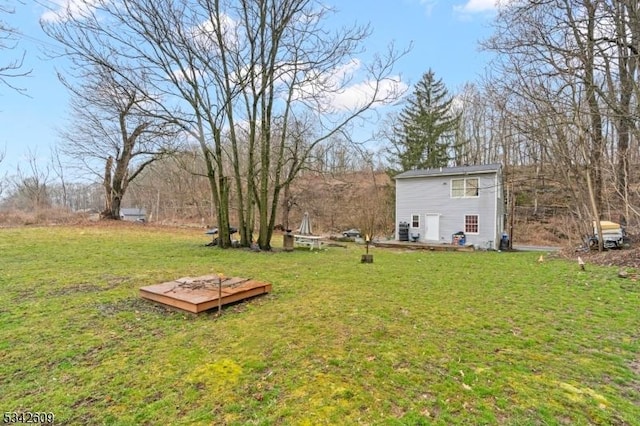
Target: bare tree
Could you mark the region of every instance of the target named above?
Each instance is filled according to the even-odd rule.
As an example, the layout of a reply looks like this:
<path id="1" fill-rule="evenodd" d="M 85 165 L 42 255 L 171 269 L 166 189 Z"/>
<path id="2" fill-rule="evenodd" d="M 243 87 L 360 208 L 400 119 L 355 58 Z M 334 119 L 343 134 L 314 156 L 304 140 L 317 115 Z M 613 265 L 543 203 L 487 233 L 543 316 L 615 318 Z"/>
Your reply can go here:
<path id="1" fill-rule="evenodd" d="M 491 87 L 486 88 L 467 83 L 456 97 L 461 113 L 460 126 L 458 130 L 459 134 L 456 138 L 458 142 L 455 147 L 455 165 L 474 164 L 487 164 L 501 162 L 506 166 L 508 162 L 504 156 L 508 150 L 499 143 L 500 128 L 503 111 L 501 107 L 500 97 L 495 96 Z"/>
<path id="2" fill-rule="evenodd" d="M 617 135 L 617 148 L 614 163 L 616 186 L 620 199 L 625 205 L 625 212 L 624 216 L 628 218 L 634 209 L 630 204 L 630 193 L 629 182 L 631 175 L 631 166 L 634 156 L 633 143 L 634 136 L 636 140 L 636 148 L 640 129 L 635 124 L 639 112 L 637 106 L 640 95 L 640 87 L 637 83 L 639 77 L 638 56 L 640 52 L 640 11 L 637 1 L 624 0 L 620 1 L 603 2 L 603 15 L 600 19 L 605 21 L 607 25 L 602 26 L 597 38 L 603 69 L 607 84 L 601 92 L 602 97 L 613 112 L 613 121 Z M 637 151 L 635 156 L 637 162 Z"/>
<path id="3" fill-rule="evenodd" d="M 605 210 L 604 187 L 609 178 L 607 166 L 615 154 L 620 170 L 616 173 L 620 191 L 624 193 L 627 186 L 630 129 L 637 113 L 636 67 L 637 41 L 633 35 L 637 27 L 637 4 L 623 1 L 582 0 L 578 1 L 556 0 L 540 2 L 513 2 L 503 7 L 496 21 L 496 34 L 484 44 L 499 54 L 498 79 L 494 80 L 511 101 L 507 108 L 516 135 L 529 146 L 526 151 L 532 160 L 541 165 L 548 162 L 556 166 L 555 172 L 564 174 L 567 186 L 574 185 L 582 189 L 578 200 L 589 228 L 592 220 L 598 223 Z M 617 129 L 618 138 L 615 142 L 611 128 Z"/>
<path id="4" fill-rule="evenodd" d="M 60 196 L 58 202 L 65 208 L 69 208 L 68 195 L 68 183 L 66 178 L 65 169 L 62 160 L 62 155 L 57 147 L 51 148 L 51 168 L 55 175 L 56 175 L 59 182 Z"/>
<path id="5" fill-rule="evenodd" d="M 16 208 L 23 210 L 33 211 L 37 214 L 41 209 L 50 207 L 51 203 L 48 191 L 48 186 L 50 182 L 50 169 L 48 165 L 42 166 L 38 160 L 37 152 L 33 151 L 29 151 L 28 158 L 26 162 L 27 168 L 17 166 L 16 175 L 12 177 L 13 189 L 13 193 L 9 196 L 11 204 Z"/>
<path id="6" fill-rule="evenodd" d="M 131 0 L 123 3 L 98 0 L 78 14 L 69 11 L 56 22 L 43 23 L 45 31 L 65 46 L 66 51 L 81 63 L 105 63 L 115 72 L 134 70 L 145 75 L 144 80 L 158 96 L 149 96 L 166 121 L 178 123 L 200 145 L 206 166 L 223 247 L 229 246 L 230 199 L 234 199 L 243 245 L 251 244 L 255 215 L 258 223 L 258 243 L 262 249 L 269 249 L 281 192 L 298 174 L 314 146 L 343 131 L 374 106 L 398 97 L 398 79 L 392 76 L 392 67 L 402 53 L 392 48 L 366 66 L 354 60 L 370 31 L 367 27 L 351 27 L 331 32 L 325 24 L 333 12 L 317 0 Z M 335 98 L 343 96 L 356 72 L 366 90 L 354 105 L 339 105 Z"/>
<path id="7" fill-rule="evenodd" d="M 6 188 L 6 175 L 4 176 L 0 176 L 0 197 L 1 199 L 3 193 Z M 0 151 L 0 164 L 3 162 L 6 156 L 6 147 L 1 150 Z"/>
<path id="8" fill-rule="evenodd" d="M 81 77 L 79 84 L 73 84 L 61 76 L 61 81 L 67 86 L 72 94 L 72 99 L 70 105 L 73 119 L 68 129 L 61 132 L 63 140 L 60 149 L 66 156 L 84 165 L 97 176 L 101 175 L 105 192 L 105 205 L 102 217 L 119 220 L 121 204 L 130 183 L 151 163 L 174 153 L 176 149 L 177 129 L 169 123 L 150 115 L 146 108 L 148 101 L 147 94 L 106 67 L 97 65 L 87 69 Z"/>
<path id="9" fill-rule="evenodd" d="M 28 76 L 31 71 L 23 69 L 26 52 L 24 52 L 16 58 L 8 60 L 9 62 L 0 63 L 0 83 L 19 92 L 25 91 L 12 83 L 15 78 Z M 15 13 L 15 9 L 8 6 L 6 1 L 0 0 L 0 52 L 7 50 L 16 50 L 20 34 L 18 30 L 10 25 L 2 19 L 3 15 L 7 15 Z M 3 54 L 4 58 L 8 57 Z"/>
<path id="10" fill-rule="evenodd" d="M 149 217 L 159 221 L 187 221 L 191 223 L 211 226 L 210 220 L 213 216 L 211 193 L 206 174 L 206 168 L 199 147 L 195 146 L 187 146 L 179 153 L 150 165 L 129 188 L 128 197 L 135 205 L 145 206 L 150 213 Z"/>

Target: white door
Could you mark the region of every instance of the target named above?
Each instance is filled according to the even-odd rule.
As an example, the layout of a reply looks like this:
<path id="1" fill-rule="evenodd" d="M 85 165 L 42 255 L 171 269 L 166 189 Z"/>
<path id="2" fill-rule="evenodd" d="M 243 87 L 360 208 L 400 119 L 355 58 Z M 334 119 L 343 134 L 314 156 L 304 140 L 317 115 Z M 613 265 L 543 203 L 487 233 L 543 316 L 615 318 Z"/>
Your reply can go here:
<path id="1" fill-rule="evenodd" d="M 439 241 L 439 214 L 425 214 L 425 240 L 434 241 Z"/>

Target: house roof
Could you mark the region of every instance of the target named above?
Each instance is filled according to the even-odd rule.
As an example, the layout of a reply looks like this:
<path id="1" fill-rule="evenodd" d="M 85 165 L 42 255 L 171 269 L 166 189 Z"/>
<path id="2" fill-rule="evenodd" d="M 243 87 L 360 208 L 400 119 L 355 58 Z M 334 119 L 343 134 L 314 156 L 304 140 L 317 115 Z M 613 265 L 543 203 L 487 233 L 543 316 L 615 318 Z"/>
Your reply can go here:
<path id="1" fill-rule="evenodd" d="M 438 168 L 410 170 L 399 174 L 395 176 L 395 179 L 400 179 L 424 177 L 439 176 L 449 176 L 473 174 L 496 173 L 501 169 L 501 164 L 489 164 L 487 165 L 480 165 Z"/>

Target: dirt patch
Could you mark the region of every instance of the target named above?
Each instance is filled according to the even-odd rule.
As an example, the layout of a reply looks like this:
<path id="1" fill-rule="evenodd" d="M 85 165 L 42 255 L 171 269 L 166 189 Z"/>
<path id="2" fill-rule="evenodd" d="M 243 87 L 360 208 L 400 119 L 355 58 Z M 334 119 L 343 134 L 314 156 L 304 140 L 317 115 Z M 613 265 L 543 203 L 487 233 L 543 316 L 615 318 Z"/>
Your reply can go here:
<path id="1" fill-rule="evenodd" d="M 101 285 L 90 283 L 81 283 L 69 285 L 61 288 L 51 290 L 46 294 L 49 296 L 61 296 L 73 294 L 91 293 L 96 292 L 108 291 L 116 288 L 129 279 L 127 277 L 107 276 L 103 277 L 107 281 L 107 285 Z"/>
<path id="2" fill-rule="evenodd" d="M 98 304 L 97 308 L 99 312 L 106 316 L 111 316 L 116 315 L 121 312 L 135 312 L 142 313 L 165 314 L 171 314 L 176 313 L 175 311 L 158 304 L 154 303 L 135 297 L 136 298 L 129 298 L 111 302 Z"/>
<path id="3" fill-rule="evenodd" d="M 602 266 L 615 266 L 632 273 L 628 278 L 633 278 L 633 272 L 640 272 L 640 247 L 632 247 L 634 248 L 606 250 L 602 252 L 594 251 L 577 251 L 574 249 L 565 249 L 560 252 L 560 256 L 569 259 L 575 260 L 580 256 L 587 264 L 594 264 Z"/>
<path id="4" fill-rule="evenodd" d="M 53 297 L 73 294 L 86 293 L 98 292 L 108 290 L 108 288 L 93 284 L 77 284 L 69 286 L 63 288 L 55 289 L 47 293 L 48 296 L 53 296 Z"/>
<path id="5" fill-rule="evenodd" d="M 631 387 L 637 396 L 640 392 L 640 356 L 635 359 L 637 360 L 631 362 L 630 364 L 630 368 L 638 378 L 638 379 L 631 381 Z"/>

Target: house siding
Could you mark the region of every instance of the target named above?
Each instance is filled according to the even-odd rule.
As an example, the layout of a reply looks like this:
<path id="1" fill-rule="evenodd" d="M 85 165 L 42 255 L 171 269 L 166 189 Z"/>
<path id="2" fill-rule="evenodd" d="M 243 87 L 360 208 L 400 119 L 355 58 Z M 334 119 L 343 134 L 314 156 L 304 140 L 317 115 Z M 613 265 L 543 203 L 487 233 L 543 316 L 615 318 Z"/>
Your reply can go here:
<path id="1" fill-rule="evenodd" d="M 466 215 L 478 215 L 479 225 L 479 232 L 475 234 L 466 233 L 466 244 L 470 243 L 480 248 L 497 248 L 501 234 L 503 230 L 504 198 L 501 193 L 502 189 L 500 171 L 499 169 L 489 172 L 448 175 L 427 175 L 396 179 L 396 235 L 398 235 L 398 223 L 403 222 L 411 223 L 411 215 L 420 213 L 420 229 L 410 227 L 409 231 L 410 235 L 420 233 L 420 241 L 435 242 L 434 239 L 424 239 L 427 233 L 425 216 L 429 214 L 439 214 L 439 228 L 437 234 L 437 243 L 451 243 L 453 233 L 464 232 L 465 226 L 464 220 Z M 478 197 L 458 198 L 451 198 L 451 180 L 461 178 L 478 178 L 479 184 Z"/>

